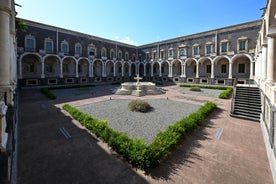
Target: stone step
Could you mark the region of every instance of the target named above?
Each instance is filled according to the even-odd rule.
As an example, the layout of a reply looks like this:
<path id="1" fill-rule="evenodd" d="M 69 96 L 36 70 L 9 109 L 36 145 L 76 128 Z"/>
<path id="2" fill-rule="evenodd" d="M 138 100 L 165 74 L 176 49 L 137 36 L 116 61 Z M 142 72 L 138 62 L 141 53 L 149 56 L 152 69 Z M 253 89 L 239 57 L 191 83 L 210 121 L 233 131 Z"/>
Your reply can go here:
<path id="1" fill-rule="evenodd" d="M 261 110 L 257 109 L 243 108 L 237 108 L 233 111 L 235 112 L 233 113 L 240 112 L 248 114 L 260 114 L 261 112 Z"/>
<path id="2" fill-rule="evenodd" d="M 256 109 L 261 109 L 261 105 L 256 104 L 252 104 L 246 103 L 237 102 L 236 104 L 235 102 L 235 108 L 243 107 L 244 108 L 249 108 L 247 109 L 251 108 Z"/>
<path id="3" fill-rule="evenodd" d="M 260 117 L 261 109 L 261 102 L 260 91 L 258 87 L 249 87 L 237 86 L 235 92 L 235 103 L 233 112 L 234 113 L 230 115 L 236 117 L 250 119 L 254 120 L 259 121 Z"/>

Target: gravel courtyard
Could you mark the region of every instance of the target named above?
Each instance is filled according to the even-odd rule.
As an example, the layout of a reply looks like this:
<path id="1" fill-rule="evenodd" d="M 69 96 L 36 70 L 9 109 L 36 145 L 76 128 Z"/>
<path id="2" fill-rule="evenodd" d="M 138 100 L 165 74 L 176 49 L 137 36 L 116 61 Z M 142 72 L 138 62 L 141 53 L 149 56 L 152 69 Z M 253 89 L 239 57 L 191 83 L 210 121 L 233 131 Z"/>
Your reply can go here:
<path id="1" fill-rule="evenodd" d="M 128 103 L 132 100 L 126 99 L 120 99 L 116 100 L 111 100 L 105 101 L 79 106 L 77 108 L 82 111 L 91 115 L 99 119 L 104 119 L 108 120 L 109 124 L 113 129 L 127 134 L 133 138 L 140 138 L 144 140 L 149 145 L 155 137 L 159 131 L 164 131 L 169 125 L 174 123 L 184 117 L 197 110 L 201 106 L 192 104 L 186 103 L 163 99 L 149 99 L 145 100 L 153 107 L 153 110 L 147 113 L 131 112 L 133 111 L 128 110 Z"/>
<path id="2" fill-rule="evenodd" d="M 190 91 L 190 87 L 179 87 L 178 91 L 183 94 L 189 94 L 203 96 L 212 97 L 217 98 L 219 95 L 223 90 L 211 89 L 209 89 L 201 88 L 201 91 L 198 92 L 194 91 Z"/>

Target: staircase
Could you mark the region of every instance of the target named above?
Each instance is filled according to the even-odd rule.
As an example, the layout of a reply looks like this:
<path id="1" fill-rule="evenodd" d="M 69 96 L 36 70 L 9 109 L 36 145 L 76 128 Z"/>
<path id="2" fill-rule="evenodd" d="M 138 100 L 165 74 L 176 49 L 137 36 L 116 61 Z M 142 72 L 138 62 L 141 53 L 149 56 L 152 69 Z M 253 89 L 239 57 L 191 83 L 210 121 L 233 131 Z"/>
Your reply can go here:
<path id="1" fill-rule="evenodd" d="M 261 104 L 260 91 L 257 85 L 240 85 L 238 84 L 235 88 L 233 97 L 232 104 L 231 116 L 259 121 L 260 119 L 261 108 Z"/>

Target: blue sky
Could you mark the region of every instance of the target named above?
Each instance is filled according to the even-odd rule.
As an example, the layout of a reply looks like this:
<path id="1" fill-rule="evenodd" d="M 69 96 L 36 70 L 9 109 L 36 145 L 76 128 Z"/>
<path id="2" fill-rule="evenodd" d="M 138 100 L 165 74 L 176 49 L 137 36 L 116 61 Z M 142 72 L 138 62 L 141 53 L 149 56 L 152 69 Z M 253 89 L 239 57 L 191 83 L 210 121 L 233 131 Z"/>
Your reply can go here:
<path id="1" fill-rule="evenodd" d="M 85 33 L 100 37 L 132 44 L 135 45 L 141 45 L 204 31 L 255 20 L 260 19 L 262 14 L 262 9 L 266 4 L 266 0 L 76 0 L 14 0 L 23 7 L 15 7 L 18 13 L 18 17 Z"/>

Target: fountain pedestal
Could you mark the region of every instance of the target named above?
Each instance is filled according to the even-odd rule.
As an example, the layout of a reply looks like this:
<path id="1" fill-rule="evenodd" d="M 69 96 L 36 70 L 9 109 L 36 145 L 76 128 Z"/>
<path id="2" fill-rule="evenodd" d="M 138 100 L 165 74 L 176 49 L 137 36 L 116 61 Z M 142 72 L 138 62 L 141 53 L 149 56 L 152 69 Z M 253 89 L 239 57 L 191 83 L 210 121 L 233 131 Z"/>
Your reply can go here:
<path id="1" fill-rule="evenodd" d="M 121 84 L 121 88 L 116 91 L 115 94 L 122 95 L 131 95 L 141 97 L 139 96 L 152 95 L 157 95 L 165 93 L 159 88 L 157 88 L 155 84 L 151 82 L 138 82 L 140 83 L 134 82 L 126 82 Z"/>

